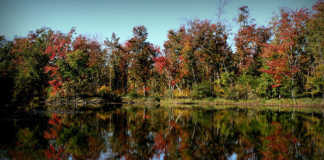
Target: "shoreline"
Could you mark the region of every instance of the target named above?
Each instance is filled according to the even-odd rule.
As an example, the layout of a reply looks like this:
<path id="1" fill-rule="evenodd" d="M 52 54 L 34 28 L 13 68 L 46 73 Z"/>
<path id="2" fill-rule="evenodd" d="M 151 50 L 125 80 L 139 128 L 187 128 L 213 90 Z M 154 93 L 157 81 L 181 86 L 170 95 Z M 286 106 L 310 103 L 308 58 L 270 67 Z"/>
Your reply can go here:
<path id="1" fill-rule="evenodd" d="M 297 104 L 293 104 L 286 102 L 291 99 L 285 99 L 275 100 L 273 99 L 262 101 L 260 99 L 256 100 L 242 100 L 236 101 L 216 98 L 210 99 L 202 99 L 198 100 L 190 99 L 172 99 L 166 98 L 159 101 L 153 101 L 152 98 L 138 98 L 134 99 L 129 99 L 124 103 L 126 107 L 143 107 L 147 108 L 154 107 L 170 108 L 181 109 L 220 109 L 237 108 L 246 109 L 267 110 L 271 110 L 299 112 L 314 112 L 324 114 L 324 101 L 321 99 L 317 99 L 309 102 L 310 99 L 305 98 L 296 100 Z"/>
<path id="2" fill-rule="evenodd" d="M 313 99 L 313 100 L 309 98 L 303 98 L 297 99 L 296 98 L 295 103 L 293 99 L 258 99 L 240 100 L 234 101 L 236 100 L 231 100 L 219 98 L 205 98 L 201 99 L 181 98 L 163 98 L 160 100 L 155 100 L 150 97 L 144 98 L 133 98 L 135 99 L 123 97 L 123 102 L 129 104 L 150 104 L 171 105 L 229 105 L 250 106 L 270 106 L 291 107 L 317 107 L 324 108 L 324 99 L 320 98 Z"/>
<path id="3" fill-rule="evenodd" d="M 201 99 L 181 98 L 166 98 L 148 97 L 132 98 L 126 97 L 122 97 L 122 102 L 105 102 L 104 98 L 96 97 L 92 97 L 85 100 L 78 99 L 76 106 L 81 109 L 85 107 L 91 109 L 99 109 L 103 107 L 108 107 L 108 109 L 110 105 L 121 105 L 127 107 L 142 107 L 149 108 L 153 107 L 176 108 L 184 108 L 188 109 L 190 108 L 213 109 L 226 108 L 235 107 L 251 109 L 259 109 L 263 110 L 265 109 L 287 111 L 296 111 L 319 112 L 324 113 L 324 100 L 321 98 L 312 99 L 310 98 L 300 98 L 295 100 L 296 104 L 292 99 L 261 99 L 239 100 L 238 101 L 218 98 L 205 98 Z M 72 106 L 76 105 L 73 103 L 65 104 L 67 103 L 59 104 L 61 103 L 55 104 L 51 103 L 51 101 L 47 101 L 46 106 L 50 108 L 60 106 Z"/>
<path id="4" fill-rule="evenodd" d="M 84 105 L 90 105 L 113 104 L 149 104 L 172 105 L 228 105 L 251 106 L 270 106 L 293 107 L 319 107 L 324 108 L 324 99 L 320 98 L 310 99 L 312 98 L 301 98 L 293 100 L 294 99 L 258 99 L 236 100 L 231 100 L 220 98 L 204 98 L 200 99 L 184 98 L 165 98 L 143 97 L 137 98 L 121 97 L 122 101 L 118 102 L 112 102 L 106 101 L 100 97 L 92 97 L 84 99 L 77 98 L 76 102 L 77 106 Z M 64 105 L 71 104 L 69 105 L 75 104 L 74 99 L 68 102 L 63 99 L 57 99 L 55 100 L 47 100 L 45 103 L 50 106 Z"/>

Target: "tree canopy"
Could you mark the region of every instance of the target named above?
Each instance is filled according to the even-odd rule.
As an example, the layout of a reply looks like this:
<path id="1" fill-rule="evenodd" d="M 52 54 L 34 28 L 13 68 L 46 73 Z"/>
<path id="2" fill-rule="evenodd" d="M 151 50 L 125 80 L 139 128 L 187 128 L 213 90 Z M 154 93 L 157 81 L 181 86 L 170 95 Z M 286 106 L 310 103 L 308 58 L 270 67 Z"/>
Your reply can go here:
<path id="1" fill-rule="evenodd" d="M 220 21 L 214 22 L 210 20 L 192 20 L 176 29 L 169 30 L 163 51 L 148 40 L 149 33 L 145 26 L 134 26 L 131 38 L 122 43 L 115 33 L 102 44 L 96 40 L 77 33 L 73 27 L 67 34 L 48 28 L 43 28 L 32 31 L 25 37 L 16 38 L 11 41 L 6 40 L 4 36 L 0 36 L 0 82 L 4 89 L 1 104 L 8 105 L 13 103 L 28 104 L 57 97 L 62 98 L 98 96 L 106 95 L 129 96 L 160 96 L 183 97 L 221 97 L 231 99 L 243 99 L 258 97 L 264 98 L 299 97 L 318 97 L 324 95 L 324 41 L 323 37 L 324 23 L 324 1 L 318 1 L 311 10 L 303 8 L 295 10 L 285 9 L 267 25 L 259 26 L 252 21 L 248 6 L 239 7 L 237 22 L 240 27 L 235 35 L 235 51 L 229 46 L 229 28 Z"/>

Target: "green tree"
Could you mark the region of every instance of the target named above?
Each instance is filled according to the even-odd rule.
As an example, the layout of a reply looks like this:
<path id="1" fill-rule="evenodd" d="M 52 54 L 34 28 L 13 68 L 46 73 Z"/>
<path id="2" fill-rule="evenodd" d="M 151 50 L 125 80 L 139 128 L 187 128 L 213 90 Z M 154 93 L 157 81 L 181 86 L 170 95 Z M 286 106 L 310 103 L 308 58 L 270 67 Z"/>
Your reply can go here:
<path id="1" fill-rule="evenodd" d="M 53 32 L 51 29 L 43 28 L 29 33 L 28 37 L 24 38 L 18 38 L 14 39 L 12 48 L 11 53 L 15 57 L 12 62 L 16 67 L 16 74 L 14 80 L 14 84 L 13 99 L 14 103 L 28 104 L 33 101 L 40 102 L 38 101 L 43 101 L 46 99 L 46 95 L 48 84 L 48 75 L 44 72 L 44 68 L 48 63 L 49 59 L 48 55 L 44 54 L 45 49 L 48 45 L 49 39 Z"/>
<path id="2" fill-rule="evenodd" d="M 311 94 L 311 96 L 322 94 L 322 95 L 324 99 L 324 31 L 323 33 L 324 27 L 324 1 L 318 1 L 313 7 L 313 13 L 310 18 L 310 19 L 307 24 L 307 28 L 308 34 L 306 38 L 308 42 L 307 49 L 312 55 L 314 57 L 314 61 L 315 62 L 310 65 L 310 71 L 306 78 L 307 78 L 306 86 L 307 93 Z"/>
<path id="3" fill-rule="evenodd" d="M 15 57 L 14 56 L 16 55 L 11 54 L 12 42 L 7 41 L 4 36 L 0 36 L 0 86 L 3 89 L 1 93 L 2 100 L 0 102 L 0 106 L 4 106 L 9 104 L 13 98 L 14 86 L 14 81 L 16 70 L 16 65 L 14 65 L 13 61 Z"/>
<path id="4" fill-rule="evenodd" d="M 148 34 L 146 28 L 143 26 L 138 26 L 133 28 L 133 37 L 129 40 L 127 41 L 126 46 L 126 50 L 129 52 L 130 56 L 130 62 L 129 75 L 130 81 L 132 81 L 135 88 L 138 89 L 138 85 L 142 86 L 144 96 L 148 95 L 146 94 L 149 89 L 147 84 L 149 79 L 153 76 L 154 59 L 160 51 L 159 52 L 159 48 L 153 46 L 153 44 L 146 41 L 147 40 L 147 36 Z"/>
<path id="5" fill-rule="evenodd" d="M 127 87 L 128 81 L 128 75 L 129 55 L 124 48 L 119 42 L 119 38 L 118 37 L 117 38 L 115 33 L 113 33 L 110 40 L 106 38 L 105 44 L 107 48 L 109 56 L 109 76 L 110 88 L 113 90 L 123 90 L 124 93 L 127 93 L 128 85 Z"/>

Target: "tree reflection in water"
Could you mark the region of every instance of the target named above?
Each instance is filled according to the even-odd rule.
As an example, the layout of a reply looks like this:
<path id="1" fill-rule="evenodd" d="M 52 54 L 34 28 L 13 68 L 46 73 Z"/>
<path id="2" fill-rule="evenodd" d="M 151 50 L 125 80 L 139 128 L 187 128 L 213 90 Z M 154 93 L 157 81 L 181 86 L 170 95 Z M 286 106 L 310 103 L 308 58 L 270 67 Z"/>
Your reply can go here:
<path id="1" fill-rule="evenodd" d="M 0 158 L 25 159 L 151 159 L 319 159 L 324 156 L 324 117 L 320 114 L 311 114 L 296 112 L 259 111 L 251 109 L 242 109 L 234 108 L 214 110 L 194 109 L 144 108 L 128 107 L 105 112 L 91 111 L 70 114 L 44 113 L 22 115 L 20 119 L 1 117 L 1 125 L 7 129 L 2 131 Z"/>

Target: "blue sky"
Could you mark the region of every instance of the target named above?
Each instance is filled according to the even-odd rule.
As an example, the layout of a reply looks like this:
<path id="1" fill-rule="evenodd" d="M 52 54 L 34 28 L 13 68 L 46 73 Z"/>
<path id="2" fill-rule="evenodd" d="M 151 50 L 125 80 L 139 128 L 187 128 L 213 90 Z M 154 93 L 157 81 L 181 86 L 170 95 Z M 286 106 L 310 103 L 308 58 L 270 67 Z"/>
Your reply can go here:
<path id="1" fill-rule="evenodd" d="M 164 42 L 167 38 L 167 32 L 171 29 L 178 29 L 182 24 L 186 24 L 188 20 L 197 19 L 209 19 L 216 22 L 220 0 L 126 0 L 0 0 L 0 35 L 5 35 L 7 39 L 12 39 L 16 36 L 26 36 L 29 31 L 44 27 L 49 27 L 55 30 L 59 30 L 66 33 L 74 26 L 78 34 L 82 34 L 90 37 L 95 38 L 101 42 L 106 38 L 111 36 L 113 31 L 120 37 L 122 42 L 132 37 L 132 27 L 139 25 L 146 25 L 149 34 L 147 39 L 153 43 L 162 47 Z M 227 0 L 225 7 L 223 9 L 222 19 L 233 33 L 238 29 L 237 24 L 235 24 L 234 19 L 238 14 L 238 9 L 240 6 L 247 5 L 250 11 L 250 16 L 255 19 L 258 25 L 266 25 L 274 15 L 279 13 L 280 8 L 288 8 L 295 9 L 305 7 L 310 8 L 317 0 Z"/>

